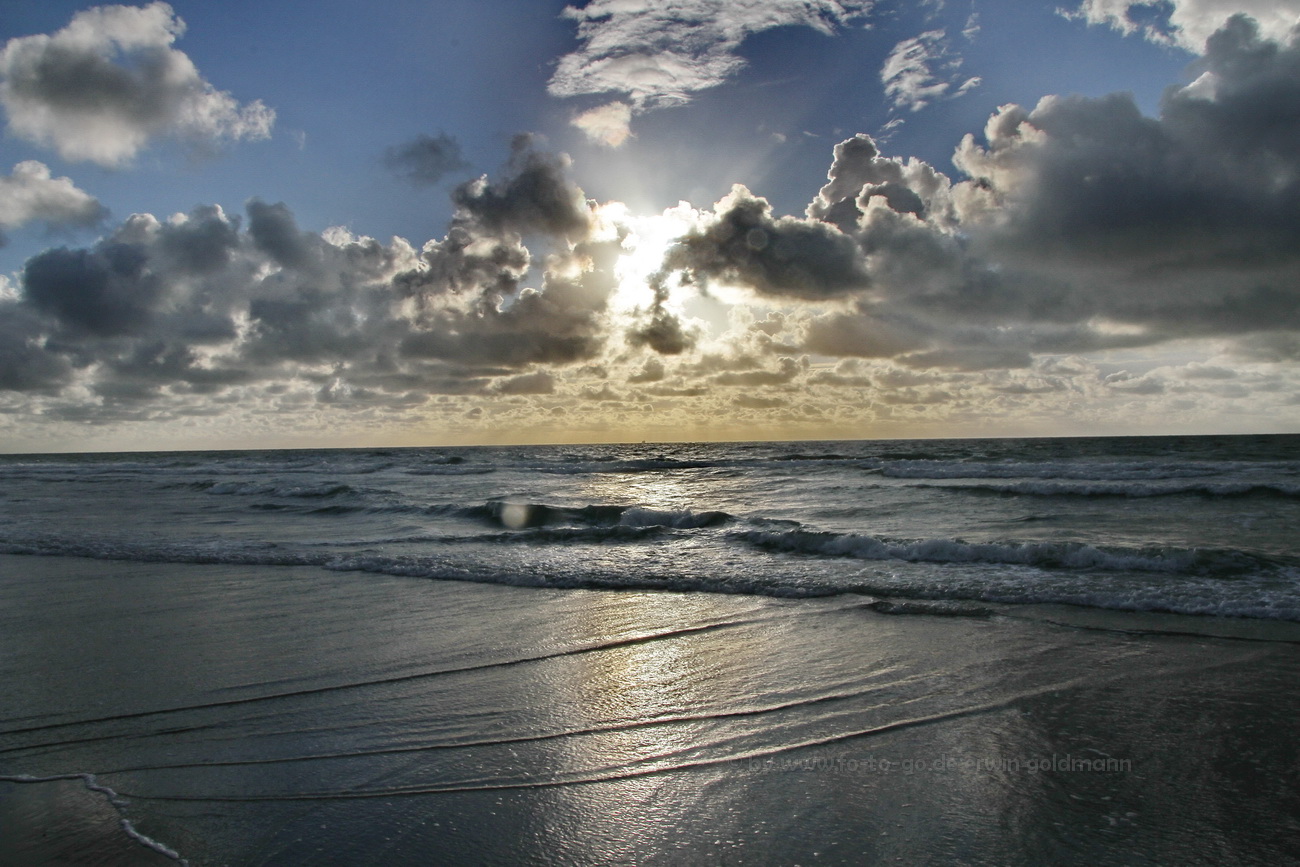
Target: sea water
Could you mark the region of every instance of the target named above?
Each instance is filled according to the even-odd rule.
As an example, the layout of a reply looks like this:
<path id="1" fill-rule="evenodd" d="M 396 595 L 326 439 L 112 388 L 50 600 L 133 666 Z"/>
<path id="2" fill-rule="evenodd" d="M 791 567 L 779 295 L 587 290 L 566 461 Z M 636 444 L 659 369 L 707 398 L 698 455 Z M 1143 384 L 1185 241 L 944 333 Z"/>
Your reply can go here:
<path id="1" fill-rule="evenodd" d="M 1300 621 L 1300 436 L 1259 436 L 888 441 L 382 449 L 20 456 L 0 456 L 0 553 L 72 556 L 145 562 L 313 565 L 346 572 L 535 586 L 688 590 L 802 597 L 848 593 L 933 602 L 1059 603 L 1104 608 Z"/>

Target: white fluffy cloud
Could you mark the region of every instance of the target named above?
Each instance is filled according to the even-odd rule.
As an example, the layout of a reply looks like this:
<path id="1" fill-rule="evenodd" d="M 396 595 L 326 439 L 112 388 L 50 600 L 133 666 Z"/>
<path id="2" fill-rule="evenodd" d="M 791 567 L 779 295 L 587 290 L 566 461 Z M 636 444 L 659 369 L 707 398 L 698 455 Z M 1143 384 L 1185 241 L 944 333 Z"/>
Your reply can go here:
<path id="1" fill-rule="evenodd" d="M 93 225 L 105 216 L 106 210 L 94 197 L 79 188 L 67 177 L 53 178 L 47 165 L 30 159 L 17 164 L 9 177 L 0 176 L 0 228 L 13 229 L 31 222 L 43 222 L 50 226 Z"/>
<path id="2" fill-rule="evenodd" d="M 11 39 L 0 52 L 0 102 L 7 114 L 10 133 L 56 150 L 64 159 L 93 162 L 110 167 L 125 164 L 156 137 L 173 137 L 201 145 L 225 139 L 268 138 L 276 113 L 258 101 L 243 105 L 205 80 L 186 54 L 171 47 L 186 27 L 167 3 L 156 2 L 144 7 L 102 6 L 77 13 L 66 27 L 51 35 L 36 35 Z"/>
<path id="3" fill-rule="evenodd" d="M 1209 37 L 1234 15 L 1245 14 L 1257 22 L 1264 38 L 1285 42 L 1300 18 L 1300 2 L 1296 0 L 1084 0 L 1078 8 L 1066 14 L 1090 23 L 1110 26 L 1127 34 L 1138 33 L 1156 42 L 1175 44 L 1195 53 L 1201 53 Z"/>
<path id="4" fill-rule="evenodd" d="M 578 116 L 579 126 L 609 140 L 610 106 L 626 105 L 631 113 L 689 102 L 693 93 L 720 85 L 738 72 L 745 62 L 736 52 L 747 36 L 781 26 L 807 26 L 826 32 L 867 15 L 875 0 L 592 0 L 584 8 L 566 7 L 565 16 L 578 22 L 579 49 L 561 58 L 547 89 L 558 98 L 617 93 L 626 99 Z"/>

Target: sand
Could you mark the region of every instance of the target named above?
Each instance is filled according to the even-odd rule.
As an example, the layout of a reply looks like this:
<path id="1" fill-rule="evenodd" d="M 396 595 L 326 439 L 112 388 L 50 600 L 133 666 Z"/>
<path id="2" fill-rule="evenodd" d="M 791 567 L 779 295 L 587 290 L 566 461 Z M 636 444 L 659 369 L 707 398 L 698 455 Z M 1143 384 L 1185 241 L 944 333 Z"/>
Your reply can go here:
<path id="1" fill-rule="evenodd" d="M 0 864 L 70 863 L 309 864 L 673 864 L 954 863 L 977 864 L 1275 864 L 1300 862 L 1300 782 L 1295 721 L 1300 715 L 1300 626 L 1041 607 L 897 605 L 857 596 L 797 600 L 711 594 L 532 589 L 292 568 L 127 563 L 69 558 L 0 556 Z"/>

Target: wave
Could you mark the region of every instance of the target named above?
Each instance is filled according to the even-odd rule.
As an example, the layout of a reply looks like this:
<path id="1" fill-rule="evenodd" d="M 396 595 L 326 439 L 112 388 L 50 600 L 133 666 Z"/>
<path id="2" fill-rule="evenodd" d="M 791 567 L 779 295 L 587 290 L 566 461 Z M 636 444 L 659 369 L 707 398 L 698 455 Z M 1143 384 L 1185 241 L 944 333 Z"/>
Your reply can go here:
<path id="1" fill-rule="evenodd" d="M 1216 549 L 1144 548 L 1140 549 L 1104 548 L 1077 542 L 968 542 L 958 539 L 896 540 L 863 535 L 801 530 L 780 532 L 744 531 L 732 534 L 733 538 L 769 551 L 871 560 L 948 564 L 979 563 L 1013 566 L 1031 566 L 1049 569 L 1153 572 L 1228 575 L 1271 571 L 1281 565 L 1261 556 L 1241 551 Z"/>
<path id="2" fill-rule="evenodd" d="M 1196 482 L 1128 482 L 1023 481 L 1004 483 L 967 483 L 921 484 L 916 487 L 989 494 L 1052 497 L 1111 497 L 1142 498 L 1176 496 L 1199 496 L 1211 498 L 1226 498 L 1268 497 L 1284 499 L 1300 499 L 1300 483 L 1295 484 L 1246 481 Z"/>
<path id="3" fill-rule="evenodd" d="M 468 520 L 517 531 L 548 527 L 605 527 L 620 526 L 628 528 L 663 527 L 682 530 L 716 527 L 735 521 L 734 516 L 722 511 L 661 510 L 640 506 L 598 504 L 581 506 L 567 506 L 512 500 L 491 500 L 477 505 L 445 504 L 421 504 L 398 501 L 371 503 L 333 503 L 310 510 L 310 514 L 323 515 L 378 514 L 410 514 Z"/>
<path id="4" fill-rule="evenodd" d="M 617 524 L 610 526 L 578 527 L 540 527 L 508 532 L 464 535 L 436 535 L 420 534 L 412 536 L 388 538 L 371 542 L 358 542 L 357 545 L 424 544 L 452 545 L 465 544 L 485 544 L 489 545 L 508 544 L 596 544 L 613 542 L 628 543 L 661 537 L 671 529 L 662 525 L 636 526 Z"/>
<path id="5" fill-rule="evenodd" d="M 494 466 L 480 465 L 473 465 L 469 466 L 448 464 L 429 467 L 406 469 L 402 471 L 405 475 L 416 476 L 462 476 L 485 475 L 497 472 L 498 468 Z"/>
<path id="6" fill-rule="evenodd" d="M 213 495 L 236 495 L 267 496 L 294 499 L 327 499 L 343 497 L 359 493 L 358 489 L 346 484 L 331 482 L 312 485 L 300 485 L 246 481 L 236 481 L 216 482 L 209 480 L 199 482 L 187 483 L 186 487 Z"/>
<path id="7" fill-rule="evenodd" d="M 494 500 L 482 505 L 459 510 L 466 517 L 484 518 L 511 529 L 522 529 L 558 525 L 569 525 L 643 527 L 669 527 L 675 529 L 696 529 L 718 526 L 733 521 L 734 517 L 722 511 L 658 510 L 640 506 L 604 505 L 589 505 L 581 507 L 565 507 L 546 504 Z"/>
<path id="8" fill-rule="evenodd" d="M 1114 461 L 1107 462 L 1053 461 L 1038 462 L 1014 460 L 989 461 L 949 460 L 890 460 L 881 463 L 881 474 L 887 477 L 905 479 L 1044 479 L 1101 481 L 1158 480 L 1212 477 L 1248 469 L 1255 472 L 1272 468 L 1226 462 Z M 1279 469 L 1294 470 L 1293 463 Z"/>
<path id="9" fill-rule="evenodd" d="M 0 782 L 16 784 L 42 784 L 67 781 L 79 781 L 87 791 L 103 796 L 108 804 L 119 816 L 118 825 L 126 836 L 140 845 L 185 867 L 189 867 L 189 862 L 173 849 L 139 831 L 124 812 L 129 802 L 116 791 L 100 782 L 94 773 L 75 772 L 40 777 L 27 774 L 9 775 L 0 776 Z"/>
<path id="10" fill-rule="evenodd" d="M 798 531 L 785 533 L 728 534 L 758 549 L 798 554 L 886 560 L 912 566 L 867 571 L 825 568 L 813 562 L 780 566 L 729 556 L 726 562 L 684 562 L 666 574 L 611 565 L 609 558 L 462 558 L 446 547 L 406 554 L 372 550 L 341 550 L 339 545 L 308 548 L 246 542 L 144 542 L 114 539 L 36 538 L 0 541 L 0 554 L 79 557 L 147 563 L 204 564 L 258 567 L 314 566 L 334 571 L 532 587 L 727 593 L 797 598 L 859 594 L 874 603 L 886 599 L 880 613 L 985 616 L 985 611 L 964 603 L 1065 604 L 1107 609 L 1300 621 L 1300 566 L 1274 563 L 1246 552 L 1182 550 L 1126 551 L 1063 543 L 967 543 L 956 540 L 897 541 Z M 603 528 L 553 528 L 459 540 L 509 542 L 545 541 L 546 536 L 582 542 L 634 541 L 673 531 L 661 527 L 637 528 L 615 526 Z"/>

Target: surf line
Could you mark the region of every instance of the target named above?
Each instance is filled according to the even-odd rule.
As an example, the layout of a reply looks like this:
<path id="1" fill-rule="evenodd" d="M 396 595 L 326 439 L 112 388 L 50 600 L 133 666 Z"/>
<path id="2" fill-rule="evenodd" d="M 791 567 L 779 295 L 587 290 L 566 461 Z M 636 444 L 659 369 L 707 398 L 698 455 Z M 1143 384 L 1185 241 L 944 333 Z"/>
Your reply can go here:
<path id="1" fill-rule="evenodd" d="M 70 773 L 41 777 L 23 774 L 19 775 L 0 775 L 0 781 L 18 784 L 33 784 L 65 781 L 80 780 L 87 790 L 104 796 L 111 807 L 118 813 L 120 826 L 124 833 L 139 844 L 172 860 L 185 867 L 189 867 L 189 862 L 177 852 L 164 844 L 138 831 L 133 824 L 123 813 L 128 802 L 112 788 L 102 785 L 93 773 Z"/>

